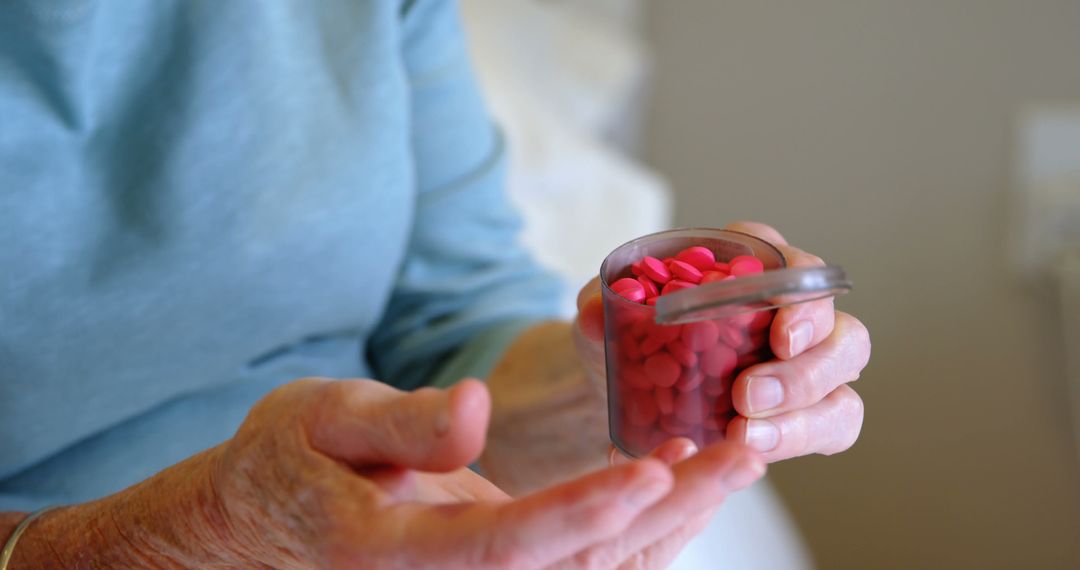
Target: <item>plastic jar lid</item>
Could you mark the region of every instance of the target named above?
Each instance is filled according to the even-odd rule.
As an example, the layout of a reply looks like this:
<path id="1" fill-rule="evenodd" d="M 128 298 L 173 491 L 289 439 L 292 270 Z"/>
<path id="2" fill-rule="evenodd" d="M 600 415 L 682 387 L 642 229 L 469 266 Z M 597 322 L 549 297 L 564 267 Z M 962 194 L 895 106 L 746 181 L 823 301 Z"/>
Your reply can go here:
<path id="1" fill-rule="evenodd" d="M 752 276 L 742 277 L 733 280 L 713 282 L 659 297 L 656 302 L 656 322 L 662 324 L 678 324 L 700 320 L 722 318 L 744 313 L 781 307 L 840 295 L 852 290 L 852 283 L 840 266 L 823 266 L 776 269 Z"/>

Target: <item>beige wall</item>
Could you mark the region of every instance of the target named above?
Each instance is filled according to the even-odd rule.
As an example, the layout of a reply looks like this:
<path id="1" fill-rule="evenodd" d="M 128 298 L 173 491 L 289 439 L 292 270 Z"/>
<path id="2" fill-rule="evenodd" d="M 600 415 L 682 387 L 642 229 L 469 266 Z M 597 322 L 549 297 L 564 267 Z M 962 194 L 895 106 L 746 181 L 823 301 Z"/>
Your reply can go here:
<path id="1" fill-rule="evenodd" d="M 718 1 L 652 1 L 646 24 L 656 51 L 657 81 L 648 131 L 647 159 L 665 173 L 677 191 L 679 224 L 716 224 L 742 217 L 771 221 L 800 245 L 848 268 L 858 289 L 840 305 L 868 323 L 875 345 L 872 363 L 858 386 L 868 406 L 861 442 L 844 456 L 806 458 L 773 467 L 772 477 L 792 507 L 822 568 L 1080 568 L 1080 472 L 1070 433 L 1057 306 L 1010 282 L 1004 254 L 1015 119 L 1021 106 L 1030 101 L 1080 99 L 1080 1 L 1068 0 Z"/>

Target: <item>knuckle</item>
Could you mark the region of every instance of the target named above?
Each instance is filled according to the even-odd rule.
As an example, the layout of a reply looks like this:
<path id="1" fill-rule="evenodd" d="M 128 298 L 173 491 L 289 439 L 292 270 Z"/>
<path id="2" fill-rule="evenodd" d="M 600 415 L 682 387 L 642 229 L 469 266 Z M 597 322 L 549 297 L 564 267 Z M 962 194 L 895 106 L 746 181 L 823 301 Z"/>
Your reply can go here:
<path id="1" fill-rule="evenodd" d="M 518 532 L 509 531 L 505 532 L 488 532 L 480 542 L 480 547 L 475 565 L 469 567 L 526 570 L 537 566 L 522 543 L 525 538 Z M 494 518 L 494 528 L 515 528 L 515 524 L 511 517 L 509 512 L 497 509 L 493 514 Z"/>
<path id="2" fill-rule="evenodd" d="M 337 409 L 347 408 L 359 403 L 373 402 L 384 398 L 387 393 L 398 392 L 398 390 L 383 383 L 368 379 L 344 379 L 340 380 L 324 380 L 311 404 L 319 411 L 326 412 Z"/>
<path id="3" fill-rule="evenodd" d="M 654 570 L 662 567 L 660 565 L 653 563 L 652 558 L 647 551 L 636 551 L 621 564 L 618 566 L 618 570 Z"/>
<path id="4" fill-rule="evenodd" d="M 861 432 L 865 412 L 863 401 L 855 391 L 845 386 L 838 390 L 838 397 L 836 413 L 837 417 L 833 423 L 836 427 L 836 436 L 832 444 L 825 450 L 824 455 L 831 455 L 849 450 L 856 442 Z"/>
<path id="5" fill-rule="evenodd" d="M 592 532 L 608 534 L 616 530 L 620 525 L 622 518 L 617 511 L 605 504 L 600 504 L 579 511 L 578 515 L 581 523 Z"/>
<path id="6" fill-rule="evenodd" d="M 331 403 L 335 403 L 348 400 L 354 397 L 363 390 L 365 381 L 361 380 L 341 380 L 326 382 L 322 387 L 320 394 L 323 400 Z"/>
<path id="7" fill-rule="evenodd" d="M 789 371 L 780 376 L 785 395 L 785 406 L 789 408 L 796 408 L 805 407 L 817 403 L 828 394 L 830 388 L 826 385 L 827 381 L 817 367 L 804 368 L 800 367 Z"/>
<path id="8" fill-rule="evenodd" d="M 865 324 L 853 316 L 847 313 L 838 311 L 836 317 L 840 329 L 845 336 L 849 345 L 853 347 L 860 356 L 860 369 L 868 363 L 872 347 L 869 331 Z"/>
<path id="9" fill-rule="evenodd" d="M 783 383 L 784 388 L 789 405 L 798 406 L 803 406 L 815 402 L 820 399 L 820 391 L 816 381 L 804 381 L 806 378 L 784 378 Z"/>
<path id="10" fill-rule="evenodd" d="M 766 240 L 776 245 L 783 245 L 786 243 L 781 233 L 771 226 L 763 223 L 751 220 L 739 220 L 726 225 L 725 229 L 737 231 L 753 235 Z"/>
<path id="11" fill-rule="evenodd" d="M 516 570 L 524 570 L 528 567 L 524 558 L 521 554 L 519 549 L 512 543 L 498 538 L 493 534 L 488 540 L 484 542 L 484 548 L 480 556 L 480 567 L 494 568 Z"/>
<path id="12" fill-rule="evenodd" d="M 618 566 L 618 562 L 616 554 L 613 548 L 607 547 L 593 547 L 577 553 L 574 557 L 575 567 L 584 570 L 610 570 Z"/>
<path id="13" fill-rule="evenodd" d="M 320 419 L 333 416 L 333 411 L 349 400 L 350 394 L 355 388 L 347 381 L 328 381 L 317 387 L 311 399 L 308 399 L 304 408 L 306 418 L 309 423 L 317 423 Z"/>
<path id="14" fill-rule="evenodd" d="M 339 405 L 350 398 L 350 393 L 356 389 L 351 382 L 347 381 L 328 381 L 317 388 L 317 392 L 310 402 L 310 406 L 315 409 L 315 413 L 320 413 L 335 406 Z"/>
<path id="15" fill-rule="evenodd" d="M 795 455 L 801 456 L 814 451 L 815 444 L 814 431 L 815 427 L 810 420 L 807 413 L 798 413 L 787 426 L 781 426 L 780 443 L 778 447 L 783 446 L 793 450 Z"/>

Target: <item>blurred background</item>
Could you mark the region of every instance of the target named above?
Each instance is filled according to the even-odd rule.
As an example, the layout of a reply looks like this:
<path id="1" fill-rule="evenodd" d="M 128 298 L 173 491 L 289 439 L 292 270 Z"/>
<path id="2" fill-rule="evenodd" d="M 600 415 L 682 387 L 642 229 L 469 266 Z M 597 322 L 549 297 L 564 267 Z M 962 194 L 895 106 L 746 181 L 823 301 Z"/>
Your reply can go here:
<path id="1" fill-rule="evenodd" d="M 645 157 L 672 182 L 678 224 L 711 224 L 736 218 L 764 219 L 782 230 L 790 241 L 850 270 L 858 290 L 839 305 L 868 324 L 874 343 L 873 360 L 858 387 L 868 410 L 861 440 L 849 454 L 788 462 L 772 469 L 772 477 L 795 517 L 820 565 L 825 568 L 912 567 L 1045 568 L 1080 568 L 1080 474 L 1072 431 L 1065 354 L 1080 351 L 1076 338 L 1066 346 L 1063 318 L 1080 319 L 1080 311 L 1065 315 L 1051 284 L 1020 283 L 1010 254 L 1017 193 L 1022 191 L 1024 116 L 1044 104 L 1080 103 L 1080 2 L 1056 0 L 729 1 L 651 3 L 644 20 L 654 55 L 653 97 L 649 105 Z M 1073 204 L 1080 193 L 1080 183 L 1073 185 Z"/>
<path id="2" fill-rule="evenodd" d="M 755 543 L 759 550 L 784 539 L 788 554 L 757 567 L 888 568 L 1080 568 L 1080 456 L 1075 427 L 1080 418 L 1080 114 L 1080 2 L 1074 0 L 712 1 L 463 1 L 478 68 L 492 105 L 514 146 L 511 190 L 527 215 L 529 243 L 574 286 L 593 274 L 605 254 L 624 240 L 669 225 L 721 225 L 740 218 L 764 221 L 778 227 L 791 242 L 849 270 L 857 289 L 838 304 L 867 323 L 874 343 L 873 360 L 857 386 L 866 403 L 866 421 L 860 442 L 846 454 L 789 461 L 772 467 L 769 478 L 784 506 L 769 495 L 740 503 L 710 544 L 716 547 L 737 528 L 755 526 L 754 513 L 775 511 L 773 530 Z M 711 567 L 740 567 L 717 557 Z"/>

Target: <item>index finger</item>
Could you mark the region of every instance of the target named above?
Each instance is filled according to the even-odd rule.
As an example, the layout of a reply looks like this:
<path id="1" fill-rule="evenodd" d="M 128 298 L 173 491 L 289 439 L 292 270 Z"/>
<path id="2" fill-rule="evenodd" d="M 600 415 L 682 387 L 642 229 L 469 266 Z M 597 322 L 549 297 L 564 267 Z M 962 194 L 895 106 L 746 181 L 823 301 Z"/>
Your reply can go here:
<path id="1" fill-rule="evenodd" d="M 381 525 L 382 530 L 393 532 L 390 537 L 372 538 L 375 544 L 392 545 L 417 562 L 424 560 L 439 560 L 444 567 L 491 569 L 514 568 L 541 568 L 620 534 L 645 510 L 668 494 L 673 486 L 673 474 L 669 468 L 657 459 L 646 459 L 632 463 L 608 468 L 573 481 L 549 488 L 516 500 L 499 503 L 489 502 L 438 506 L 411 504 L 392 507 L 389 513 L 396 523 Z"/>
<path id="2" fill-rule="evenodd" d="M 820 343 L 830 335 L 835 325 L 835 313 L 833 297 L 828 297 L 823 299 L 781 307 L 777 312 L 771 326 L 770 343 L 773 352 L 780 360 L 787 360 L 795 357 Z M 769 225 L 753 222 L 735 222 L 725 228 L 753 235 L 771 243 L 782 253 L 789 267 L 820 267 L 826 264 L 821 258 L 789 245 L 780 233 Z"/>
<path id="3" fill-rule="evenodd" d="M 788 243 L 778 230 L 769 225 L 758 222 L 748 221 L 736 221 L 725 226 L 724 229 L 736 231 L 755 236 L 777 246 L 786 246 Z"/>
<path id="4" fill-rule="evenodd" d="M 614 539 L 586 550 L 574 557 L 575 567 L 612 567 L 611 561 L 619 562 L 627 559 L 637 552 L 642 552 L 704 513 L 719 506 L 729 494 L 750 485 L 764 474 L 765 466 L 762 458 L 748 447 L 730 442 L 710 445 L 693 456 L 674 465 L 675 485 L 670 493 L 650 508 Z"/>

